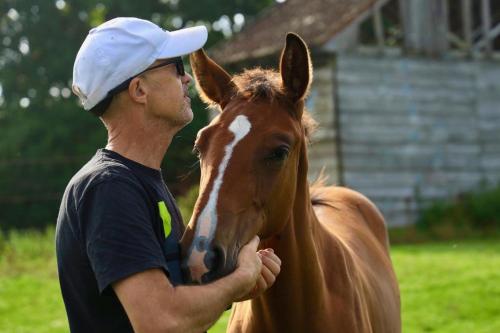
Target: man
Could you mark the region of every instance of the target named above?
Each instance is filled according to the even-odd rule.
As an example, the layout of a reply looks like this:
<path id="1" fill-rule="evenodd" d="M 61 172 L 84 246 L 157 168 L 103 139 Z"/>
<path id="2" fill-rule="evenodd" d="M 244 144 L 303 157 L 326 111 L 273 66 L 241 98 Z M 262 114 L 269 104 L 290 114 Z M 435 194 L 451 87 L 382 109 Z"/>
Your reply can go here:
<path id="1" fill-rule="evenodd" d="M 151 22 L 133 18 L 115 18 L 90 31 L 76 57 L 73 73 L 73 90 L 80 98 L 84 108 L 99 116 L 108 131 L 107 148 L 98 150 L 94 157 L 72 178 L 63 196 L 57 224 L 56 245 L 60 284 L 72 332 L 200 332 L 210 327 L 233 301 L 254 296 L 267 289 L 274 281 L 280 270 L 280 260 L 270 249 L 257 252 L 258 240 L 257 236 L 241 250 L 235 272 L 210 284 L 197 286 L 182 286 L 178 241 L 183 231 L 182 221 L 174 200 L 162 179 L 160 165 L 174 134 L 191 121 L 193 116 L 187 91 L 193 77 L 184 72 L 181 57 L 202 47 L 208 37 L 205 27 L 196 27 L 170 32 L 163 30 Z"/>

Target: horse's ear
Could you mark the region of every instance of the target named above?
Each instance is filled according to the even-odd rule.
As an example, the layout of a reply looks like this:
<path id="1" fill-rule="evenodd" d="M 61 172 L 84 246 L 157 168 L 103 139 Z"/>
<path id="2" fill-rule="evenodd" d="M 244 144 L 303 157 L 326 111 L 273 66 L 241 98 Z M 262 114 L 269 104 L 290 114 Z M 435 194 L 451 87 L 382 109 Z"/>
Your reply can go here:
<path id="1" fill-rule="evenodd" d="M 231 76 L 227 72 L 211 59 L 207 55 L 202 49 L 190 54 L 190 62 L 195 78 L 197 88 L 200 93 L 202 100 L 207 103 L 217 103 L 223 109 L 233 94 L 235 90 L 234 84 L 231 80 Z"/>
<path id="2" fill-rule="evenodd" d="M 286 37 L 286 43 L 281 55 L 280 64 L 280 71 L 284 89 L 288 96 L 295 102 L 304 99 L 307 94 L 312 78 L 312 67 L 309 53 L 306 43 L 296 34 L 292 33 L 288 33 Z"/>

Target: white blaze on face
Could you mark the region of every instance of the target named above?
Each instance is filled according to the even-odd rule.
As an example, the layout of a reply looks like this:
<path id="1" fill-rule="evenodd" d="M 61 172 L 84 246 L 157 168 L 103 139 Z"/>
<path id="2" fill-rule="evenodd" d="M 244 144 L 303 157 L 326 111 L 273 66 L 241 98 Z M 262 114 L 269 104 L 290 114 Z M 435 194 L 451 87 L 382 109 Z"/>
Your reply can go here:
<path id="1" fill-rule="evenodd" d="M 213 183 L 212 189 L 208 200 L 197 221 L 196 226 L 195 234 L 193 238 L 193 242 L 188 253 L 188 265 L 193 280 L 200 282 L 203 275 L 209 271 L 204 261 L 205 256 L 214 236 L 217 224 L 217 210 L 216 212 L 219 191 L 223 181 L 224 174 L 232 155 L 235 146 L 240 141 L 250 132 L 251 124 L 246 116 L 240 115 L 233 120 L 228 129 L 234 134 L 234 138 L 225 148 L 225 154 L 218 168 L 218 173 L 216 178 Z"/>

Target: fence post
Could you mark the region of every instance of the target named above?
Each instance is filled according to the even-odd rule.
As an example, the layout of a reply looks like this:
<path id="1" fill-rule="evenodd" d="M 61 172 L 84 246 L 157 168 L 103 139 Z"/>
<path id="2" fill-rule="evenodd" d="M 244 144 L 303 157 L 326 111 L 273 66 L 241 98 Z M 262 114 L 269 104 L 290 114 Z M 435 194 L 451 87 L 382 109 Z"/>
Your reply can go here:
<path id="1" fill-rule="evenodd" d="M 483 35 L 485 42 L 485 53 L 487 57 L 490 57 L 492 53 L 492 45 L 490 36 L 489 36 L 491 28 L 491 11 L 490 4 L 489 0 L 482 0 L 481 3 L 482 28 Z"/>
<path id="2" fill-rule="evenodd" d="M 405 48 L 410 53 L 438 56 L 442 55 L 449 49 L 448 34 L 448 4 L 447 0 L 399 0 L 405 40 Z"/>
<path id="3" fill-rule="evenodd" d="M 472 15 L 471 17 L 472 11 L 471 0 L 461 0 L 462 23 L 463 31 L 463 35 L 466 47 L 466 51 L 469 56 L 472 52 Z"/>
<path id="4" fill-rule="evenodd" d="M 385 41 L 383 25 L 381 13 L 381 7 L 376 5 L 374 10 L 373 21 L 376 38 L 378 47 L 380 53 L 384 52 Z"/>

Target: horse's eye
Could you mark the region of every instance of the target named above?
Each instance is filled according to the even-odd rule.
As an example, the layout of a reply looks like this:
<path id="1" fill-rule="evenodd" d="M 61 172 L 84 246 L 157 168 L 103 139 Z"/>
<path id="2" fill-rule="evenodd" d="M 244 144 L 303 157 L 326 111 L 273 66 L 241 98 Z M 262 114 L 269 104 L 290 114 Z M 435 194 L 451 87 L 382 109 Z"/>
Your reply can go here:
<path id="1" fill-rule="evenodd" d="M 284 161 L 288 156 L 289 152 L 289 148 L 286 146 L 280 146 L 272 151 L 272 153 L 268 156 L 268 160 L 277 162 Z"/>
<path id="2" fill-rule="evenodd" d="M 192 150 L 192 153 L 196 155 L 199 160 L 201 156 L 201 154 L 198 146 L 195 145 Z"/>

